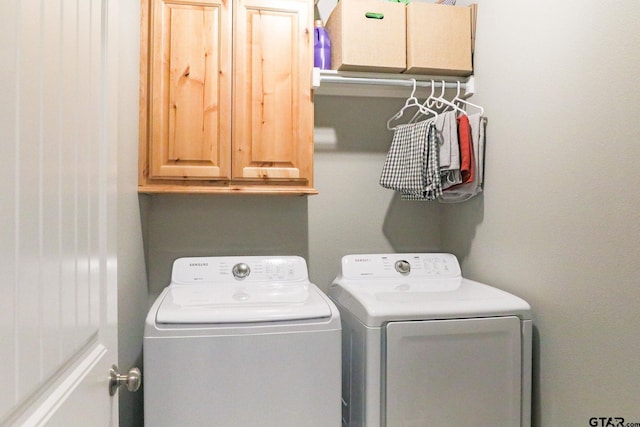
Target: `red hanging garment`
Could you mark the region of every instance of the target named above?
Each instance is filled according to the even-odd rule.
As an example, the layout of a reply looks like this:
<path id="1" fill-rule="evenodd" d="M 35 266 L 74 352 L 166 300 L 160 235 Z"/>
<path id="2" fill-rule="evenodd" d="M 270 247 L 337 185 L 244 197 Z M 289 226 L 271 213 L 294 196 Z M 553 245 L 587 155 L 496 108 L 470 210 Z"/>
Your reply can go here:
<path id="1" fill-rule="evenodd" d="M 475 173 L 475 162 L 473 150 L 473 143 L 472 143 L 470 126 L 468 117 L 465 114 L 457 118 L 458 124 L 458 135 L 460 150 L 460 167 L 462 182 L 462 184 L 474 182 Z"/>

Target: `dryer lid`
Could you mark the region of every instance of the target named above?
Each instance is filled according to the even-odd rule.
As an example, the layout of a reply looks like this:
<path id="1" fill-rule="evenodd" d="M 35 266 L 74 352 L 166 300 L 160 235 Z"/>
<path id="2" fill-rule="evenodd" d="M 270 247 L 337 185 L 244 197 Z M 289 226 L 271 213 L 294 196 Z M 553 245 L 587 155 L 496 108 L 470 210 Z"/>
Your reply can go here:
<path id="1" fill-rule="evenodd" d="M 330 288 L 329 293 L 333 300 L 352 313 L 366 325 L 377 327 L 391 321 L 443 319 L 516 315 L 523 319 L 531 317 L 529 305 L 520 298 L 490 286 L 463 278 L 456 257 L 450 254 L 381 254 L 377 255 L 351 255 L 343 257 L 341 274 L 337 277 Z"/>
<path id="2" fill-rule="evenodd" d="M 227 284 L 219 285 L 181 286 L 171 285 L 164 291 L 165 295 L 158 309 L 156 316 L 156 323 L 173 324 L 250 323 L 327 318 L 331 316 L 331 309 L 328 303 L 311 284 L 284 285 L 275 283 L 270 284 L 246 286 Z"/>

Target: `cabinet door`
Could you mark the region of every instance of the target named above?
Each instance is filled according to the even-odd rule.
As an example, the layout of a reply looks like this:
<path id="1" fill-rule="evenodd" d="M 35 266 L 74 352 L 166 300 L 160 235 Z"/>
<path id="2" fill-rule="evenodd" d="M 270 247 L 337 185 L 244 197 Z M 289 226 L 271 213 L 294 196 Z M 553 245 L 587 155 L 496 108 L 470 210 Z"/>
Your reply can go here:
<path id="1" fill-rule="evenodd" d="M 311 0 L 237 0 L 234 12 L 234 94 L 233 137 L 233 179 L 240 179 L 288 182 L 306 186 L 312 186 L 313 142 L 313 108 L 311 90 L 313 15 L 313 4 Z"/>
<path id="2" fill-rule="evenodd" d="M 150 27 L 151 40 L 149 76 L 150 81 L 149 150 L 149 178 L 188 179 L 224 179 L 230 177 L 231 103 L 231 17 L 230 2 L 223 0 L 152 0 Z"/>

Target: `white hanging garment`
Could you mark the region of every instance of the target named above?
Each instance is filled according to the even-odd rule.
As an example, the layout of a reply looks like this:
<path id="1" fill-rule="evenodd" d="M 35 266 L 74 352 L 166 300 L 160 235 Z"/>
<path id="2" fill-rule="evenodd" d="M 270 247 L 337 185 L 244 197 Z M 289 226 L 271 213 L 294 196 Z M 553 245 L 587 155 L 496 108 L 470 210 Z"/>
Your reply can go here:
<path id="1" fill-rule="evenodd" d="M 439 145 L 439 163 L 442 186 L 443 190 L 457 184 L 462 182 L 460 170 L 460 150 L 458 138 L 457 116 L 456 111 L 447 111 L 439 115 L 435 122 L 436 130 L 436 135 Z"/>

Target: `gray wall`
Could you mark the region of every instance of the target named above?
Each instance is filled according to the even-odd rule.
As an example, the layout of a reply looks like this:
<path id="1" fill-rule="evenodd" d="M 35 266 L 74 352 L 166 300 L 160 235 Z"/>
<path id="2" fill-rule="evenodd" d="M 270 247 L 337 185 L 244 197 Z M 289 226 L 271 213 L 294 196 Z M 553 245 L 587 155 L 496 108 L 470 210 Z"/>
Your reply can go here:
<path id="1" fill-rule="evenodd" d="M 366 252 L 450 250 L 460 257 L 465 275 L 494 284 L 526 298 L 534 308 L 536 325 L 534 426 L 545 427 L 587 425 L 591 416 L 624 416 L 629 421 L 640 422 L 637 398 L 640 393 L 640 301 L 639 222 L 640 198 L 637 193 L 640 176 L 633 162 L 640 157 L 640 126 L 633 116 L 639 105 L 638 92 L 640 3 L 633 1 L 549 1 L 527 2 L 480 0 L 476 62 L 477 94 L 472 100 L 483 105 L 489 119 L 485 194 L 468 203 L 451 206 L 403 201 L 377 184 L 390 136 L 384 125 L 404 100 L 316 97 L 316 126 L 335 129 L 335 142 L 317 146 L 315 162 L 317 197 L 200 196 L 135 196 L 137 132 L 130 120 L 137 120 L 137 58 L 123 79 L 128 82 L 121 149 L 120 364 L 125 366 L 140 355 L 143 321 L 149 302 L 168 283 L 171 260 L 184 255 L 297 254 L 308 259 L 311 279 L 326 290 L 344 253 Z M 126 415 L 142 410 L 135 398 L 123 398 Z M 149 282 L 144 284 L 141 235 L 143 236 Z M 122 426 L 139 425 L 139 418 L 122 415 Z M 126 6 L 134 16 L 129 25 L 137 25 L 137 6 Z M 331 10 L 331 0 L 322 0 L 321 8 Z M 137 41 L 137 29 L 124 31 Z"/>
<path id="2" fill-rule="evenodd" d="M 640 234 L 640 172 L 636 164 L 640 156 L 640 122 L 634 118 L 640 104 L 640 86 L 637 77 L 640 66 L 640 3 L 636 1 L 539 1 L 531 2 L 480 0 L 476 58 L 477 95 L 472 100 L 483 105 L 489 119 L 485 194 L 482 198 L 460 206 L 447 206 L 442 213 L 443 246 L 462 258 L 465 275 L 496 284 L 527 299 L 534 308 L 536 331 L 536 377 L 534 406 L 536 426 L 586 426 L 594 416 L 624 416 L 627 422 L 640 422 L 640 246 L 637 241 Z"/>
<path id="3" fill-rule="evenodd" d="M 147 307 L 148 295 L 142 234 L 142 226 L 144 220 L 141 216 L 137 191 L 137 170 L 139 79 L 139 2 L 133 1 L 119 3 L 120 53 L 118 57 L 119 67 L 118 85 L 120 89 L 118 94 L 119 104 L 118 130 L 119 134 L 118 157 L 118 333 L 118 365 L 122 373 L 135 366 L 142 367 L 142 347 L 143 325 Z M 122 387 L 119 392 L 120 418 L 120 426 L 143 426 L 142 392 L 129 393 Z"/>
<path id="4" fill-rule="evenodd" d="M 346 254 L 437 250 L 440 246 L 439 205 L 427 203 L 405 203 L 394 192 L 383 188 L 378 184 L 382 167 L 392 136 L 386 127 L 387 118 L 395 113 L 404 103 L 404 99 L 384 99 L 357 97 L 337 97 L 315 96 L 315 128 L 333 128 L 336 136 L 333 145 L 316 144 L 315 161 L 315 184 L 320 194 L 309 198 L 309 222 L 310 276 L 321 288 L 326 288 L 335 276 L 342 256 Z"/>
<path id="5" fill-rule="evenodd" d="M 148 238 L 146 242 L 149 273 L 149 286 L 150 296 L 153 300 L 169 283 L 172 263 L 177 257 L 190 256 L 261 255 L 279 254 L 286 255 L 299 255 L 308 259 L 308 211 L 306 197 L 235 196 L 183 195 L 155 195 L 141 197 L 148 202 Z"/>

